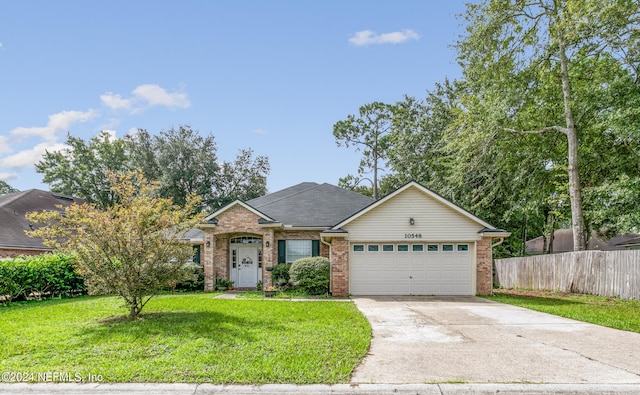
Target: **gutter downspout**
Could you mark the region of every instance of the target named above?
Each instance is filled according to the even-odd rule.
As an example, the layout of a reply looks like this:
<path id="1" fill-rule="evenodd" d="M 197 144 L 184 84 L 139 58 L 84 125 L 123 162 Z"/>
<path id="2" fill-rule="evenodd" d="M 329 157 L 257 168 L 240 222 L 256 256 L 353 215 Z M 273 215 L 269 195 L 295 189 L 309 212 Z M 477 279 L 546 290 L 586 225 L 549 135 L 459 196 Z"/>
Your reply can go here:
<path id="1" fill-rule="evenodd" d="M 331 251 L 332 253 L 332 248 L 331 243 L 325 242 L 321 233 L 320 238 L 320 242 L 323 244 L 328 246 L 329 250 L 330 271 L 330 276 L 329 293 L 332 294 L 332 281 L 333 277 L 332 272 L 332 256 Z"/>
<path id="2" fill-rule="evenodd" d="M 505 237 L 500 237 L 499 240 L 491 245 L 492 248 L 500 245 L 504 242 Z"/>

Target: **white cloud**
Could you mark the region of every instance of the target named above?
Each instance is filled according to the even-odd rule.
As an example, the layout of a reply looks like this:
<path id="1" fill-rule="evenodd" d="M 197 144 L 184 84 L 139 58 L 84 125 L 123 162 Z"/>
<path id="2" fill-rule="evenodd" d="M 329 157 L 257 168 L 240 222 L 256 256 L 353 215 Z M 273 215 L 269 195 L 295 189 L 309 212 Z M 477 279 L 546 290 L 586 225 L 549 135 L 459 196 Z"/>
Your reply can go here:
<path id="1" fill-rule="evenodd" d="M 100 96 L 102 103 L 108 107 L 115 110 L 126 110 L 132 113 L 138 113 L 149 107 L 164 106 L 171 109 L 180 108 L 188 108 L 191 104 L 187 94 L 183 92 L 176 92 L 170 93 L 158 85 L 154 84 L 145 84 L 137 87 L 133 90 L 131 98 L 124 98 L 119 94 L 108 92 Z"/>
<path id="2" fill-rule="evenodd" d="M 0 173 L 0 180 L 7 181 L 18 178 L 18 174 L 16 173 L 9 173 L 3 172 L 5 173 Z"/>
<path id="3" fill-rule="evenodd" d="M 100 115 L 94 110 L 90 110 L 86 112 L 72 111 L 65 111 L 55 114 L 49 116 L 49 121 L 46 127 L 33 127 L 29 128 L 23 127 L 19 127 L 14 129 L 9 133 L 20 138 L 25 138 L 29 136 L 38 136 L 49 142 L 57 141 L 56 133 L 62 131 L 69 131 L 70 125 L 76 122 L 85 122 L 94 118 Z"/>
<path id="4" fill-rule="evenodd" d="M 9 141 L 7 137 L 5 136 L 0 135 L 0 154 L 2 154 L 12 152 L 12 150 L 9 145 Z"/>
<path id="5" fill-rule="evenodd" d="M 356 32 L 354 36 L 349 39 L 349 42 L 357 46 L 364 46 L 372 44 L 396 44 L 405 42 L 409 40 L 417 40 L 421 36 L 412 30 L 407 29 L 402 31 L 388 33 L 378 34 L 372 31 L 368 30 Z"/>
<path id="6" fill-rule="evenodd" d="M 188 108 L 191 104 L 186 94 L 178 92 L 174 93 L 169 93 L 158 85 L 147 84 L 139 86 L 133 91 L 134 95 L 148 102 L 152 106 L 160 105 L 169 107 L 170 108 Z"/>
<path id="7" fill-rule="evenodd" d="M 253 131 L 257 134 L 267 134 L 267 131 L 265 129 L 259 128 L 257 129 L 256 129 Z"/>
<path id="8" fill-rule="evenodd" d="M 120 94 L 115 94 L 108 92 L 100 96 L 102 103 L 108 107 L 117 110 L 129 110 L 132 105 L 131 99 L 123 99 Z"/>
<path id="9" fill-rule="evenodd" d="M 41 160 L 46 151 L 58 151 L 69 147 L 64 144 L 58 143 L 41 143 L 30 149 L 21 151 L 13 155 L 3 158 L 0 162 L 0 167 L 17 168 L 31 167 L 32 166 Z"/>

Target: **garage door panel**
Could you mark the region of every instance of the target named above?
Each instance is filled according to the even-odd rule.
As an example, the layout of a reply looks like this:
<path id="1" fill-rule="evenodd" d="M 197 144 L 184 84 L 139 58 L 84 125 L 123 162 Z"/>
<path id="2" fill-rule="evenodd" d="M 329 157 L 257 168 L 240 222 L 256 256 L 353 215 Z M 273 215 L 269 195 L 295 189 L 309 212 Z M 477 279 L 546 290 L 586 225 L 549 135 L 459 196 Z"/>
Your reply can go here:
<path id="1" fill-rule="evenodd" d="M 350 293 L 354 295 L 470 295 L 474 293 L 472 260 L 473 261 L 472 247 L 471 243 L 465 244 L 468 251 L 459 251 L 457 247 L 452 251 L 443 251 L 441 243 L 437 251 L 414 251 L 410 246 L 409 251 L 398 251 L 397 244 L 392 252 L 372 252 L 368 251 L 354 252 L 352 246 L 350 256 Z"/>

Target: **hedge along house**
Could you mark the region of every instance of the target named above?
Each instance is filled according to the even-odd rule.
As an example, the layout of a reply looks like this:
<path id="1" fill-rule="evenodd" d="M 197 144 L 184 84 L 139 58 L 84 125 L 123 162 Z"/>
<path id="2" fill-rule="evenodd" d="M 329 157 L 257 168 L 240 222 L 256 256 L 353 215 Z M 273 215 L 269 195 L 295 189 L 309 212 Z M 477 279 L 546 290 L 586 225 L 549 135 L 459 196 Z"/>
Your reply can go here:
<path id="1" fill-rule="evenodd" d="M 235 201 L 208 216 L 201 226 L 204 232 L 204 256 L 205 291 L 213 291 L 216 279 L 222 278 L 234 281 L 234 287 L 252 289 L 261 280 L 266 286 L 271 284 L 270 268 L 279 263 L 288 263 L 307 256 L 325 256 L 331 263 L 330 291 L 334 296 L 361 295 L 461 295 L 490 294 L 492 289 L 492 247 L 494 239 L 503 239 L 511 234 L 494 227 L 417 183 L 411 182 L 378 201 L 328 184 L 304 183 L 245 202 Z"/>

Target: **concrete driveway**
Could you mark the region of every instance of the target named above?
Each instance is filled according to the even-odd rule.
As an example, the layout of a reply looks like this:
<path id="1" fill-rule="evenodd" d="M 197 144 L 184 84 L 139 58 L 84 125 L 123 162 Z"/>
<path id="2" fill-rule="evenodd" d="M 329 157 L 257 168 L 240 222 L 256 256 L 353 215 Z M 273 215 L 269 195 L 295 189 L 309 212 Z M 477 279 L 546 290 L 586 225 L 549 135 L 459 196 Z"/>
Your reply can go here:
<path id="1" fill-rule="evenodd" d="M 355 303 L 371 322 L 373 335 L 370 351 L 352 376 L 352 383 L 550 383 L 576 384 L 640 384 L 640 334 L 626 332 L 571 320 L 498 303 L 475 297 L 354 297 Z"/>

